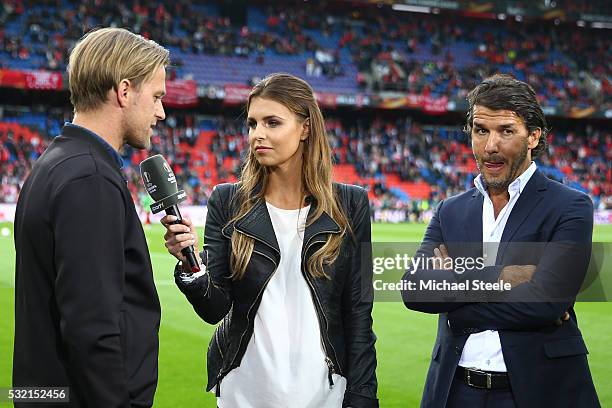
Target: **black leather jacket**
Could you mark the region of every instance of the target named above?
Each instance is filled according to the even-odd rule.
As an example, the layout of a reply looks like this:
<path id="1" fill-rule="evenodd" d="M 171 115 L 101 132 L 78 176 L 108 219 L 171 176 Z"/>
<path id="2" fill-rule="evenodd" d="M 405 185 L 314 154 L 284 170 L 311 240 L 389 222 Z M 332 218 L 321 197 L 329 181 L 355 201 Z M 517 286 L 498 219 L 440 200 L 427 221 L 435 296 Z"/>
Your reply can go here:
<path id="1" fill-rule="evenodd" d="M 231 198 L 237 188 L 237 184 L 222 184 L 215 187 L 209 200 L 205 232 L 204 257 L 208 272 L 188 284 L 178 277 L 182 270 L 178 264 L 175 273 L 177 284 L 202 319 L 212 325 L 221 321 L 210 342 L 207 355 L 208 391 L 217 385 L 217 393 L 222 392 L 222 379 L 228 372 L 239 366 L 253 332 L 254 320 L 264 291 L 280 261 L 280 251 L 265 203 L 262 199 L 242 218 L 233 224 L 227 224 L 238 205 Z M 335 191 L 349 218 L 353 234 L 347 233 L 337 260 L 324 268 L 330 279 L 312 277 L 306 270 L 306 260 L 326 242 L 328 234 L 340 234 L 340 227 L 326 212 L 305 229 L 302 253 L 302 272 L 310 288 L 321 329 L 322 343 L 329 371 L 328 378 L 332 387 L 332 373 L 340 374 L 348 380 L 343 406 L 360 407 L 378 407 L 377 392 L 375 342 L 376 338 L 372 330 L 372 305 L 371 228 L 368 196 L 363 188 L 341 184 L 334 184 Z M 231 238 L 234 229 L 254 238 L 254 249 L 244 277 L 239 280 L 231 280 L 229 263 Z M 310 212 L 317 205 L 312 202 Z"/>

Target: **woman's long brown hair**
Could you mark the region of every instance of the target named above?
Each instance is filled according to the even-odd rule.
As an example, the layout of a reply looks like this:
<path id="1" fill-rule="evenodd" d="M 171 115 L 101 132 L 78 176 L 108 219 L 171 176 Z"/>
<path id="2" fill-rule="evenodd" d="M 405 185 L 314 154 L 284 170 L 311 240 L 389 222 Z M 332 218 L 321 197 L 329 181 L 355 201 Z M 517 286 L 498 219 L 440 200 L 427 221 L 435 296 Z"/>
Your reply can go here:
<path id="1" fill-rule="evenodd" d="M 304 191 L 309 193 L 316 201 L 316 210 L 307 218 L 306 225 L 308 226 L 325 212 L 331 216 L 341 228 L 341 234 L 329 234 L 328 241 L 308 259 L 307 270 L 314 277 L 327 277 L 324 271 L 323 265 L 333 263 L 339 254 L 344 235 L 350 228 L 348 219 L 334 195 L 332 180 L 332 158 L 331 149 L 327 138 L 323 116 L 314 96 L 313 90 L 305 81 L 288 74 L 272 74 L 265 78 L 254 87 L 249 96 L 246 107 L 247 113 L 252 100 L 257 97 L 272 100 L 285 106 L 303 122 L 310 119 L 310 135 L 304 140 L 302 167 L 302 184 Z M 241 172 L 240 184 L 235 197 L 240 204 L 236 215 L 228 222 L 232 223 L 245 216 L 258 200 L 264 199 L 269 169 L 258 162 L 250 147 Z M 231 240 L 232 248 L 230 263 L 233 279 L 241 279 L 244 275 L 254 247 L 254 239 L 234 230 Z M 255 192 L 258 185 L 262 188 Z"/>

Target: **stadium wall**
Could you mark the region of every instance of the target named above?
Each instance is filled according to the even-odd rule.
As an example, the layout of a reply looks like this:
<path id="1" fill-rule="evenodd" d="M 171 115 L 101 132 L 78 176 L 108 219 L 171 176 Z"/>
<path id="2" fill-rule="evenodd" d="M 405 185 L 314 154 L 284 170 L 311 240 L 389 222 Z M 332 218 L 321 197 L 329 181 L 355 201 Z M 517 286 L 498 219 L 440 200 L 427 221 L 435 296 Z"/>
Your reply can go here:
<path id="1" fill-rule="evenodd" d="M 396 223 L 410 221 L 406 216 L 406 212 L 397 210 L 376 210 L 373 214 L 373 222 L 385 222 Z M 205 225 L 207 210 L 207 206 L 180 206 L 181 214 L 190 218 L 196 226 L 201 227 Z M 14 222 L 14 217 L 16 204 L 0 204 L 0 222 Z M 607 225 L 612 224 L 612 210 L 595 210 L 594 219 L 595 224 L 602 225 Z M 143 224 L 150 223 L 157 223 L 166 213 L 149 214 L 147 221 L 147 212 L 137 205 L 137 209 L 140 218 Z M 428 220 L 431 216 L 426 216 L 424 220 Z"/>

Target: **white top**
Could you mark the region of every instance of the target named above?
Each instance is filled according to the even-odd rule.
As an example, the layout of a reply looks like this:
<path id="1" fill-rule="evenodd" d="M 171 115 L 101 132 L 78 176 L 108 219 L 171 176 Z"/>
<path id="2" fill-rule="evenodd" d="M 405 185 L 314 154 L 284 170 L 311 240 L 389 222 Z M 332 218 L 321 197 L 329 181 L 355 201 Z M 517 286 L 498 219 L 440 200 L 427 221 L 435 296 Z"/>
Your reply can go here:
<path id="1" fill-rule="evenodd" d="M 526 185 L 536 170 L 536 165 L 533 161 L 528 169 L 508 186 L 509 201 L 495 219 L 493 204 L 484 185 L 481 174 L 477 176 L 474 182 L 476 187 L 484 196 L 482 213 L 483 235 L 483 254 L 485 267 L 495 265 L 499 243 L 512 210 Z M 486 330 L 469 336 L 465 345 L 458 366 L 481 369 L 486 371 L 507 372 L 498 331 L 492 330 Z"/>
<path id="2" fill-rule="evenodd" d="M 304 408 L 341 407 L 347 381 L 339 375 L 333 374 L 334 386 L 330 389 L 327 366 L 322 346 L 320 329 L 312 296 L 308 285 L 301 271 L 301 254 L 305 224 L 309 207 L 295 210 L 278 209 L 267 203 L 268 210 L 281 253 L 281 261 L 266 287 L 254 321 L 254 331 L 239 367 L 232 370 L 222 379 L 217 403 L 220 408 Z"/>

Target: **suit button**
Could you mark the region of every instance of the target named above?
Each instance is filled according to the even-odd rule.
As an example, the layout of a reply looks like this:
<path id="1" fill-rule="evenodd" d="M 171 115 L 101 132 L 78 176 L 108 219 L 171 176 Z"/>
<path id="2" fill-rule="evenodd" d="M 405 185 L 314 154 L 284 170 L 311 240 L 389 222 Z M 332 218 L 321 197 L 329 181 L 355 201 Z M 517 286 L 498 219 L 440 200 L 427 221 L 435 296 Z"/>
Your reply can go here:
<path id="1" fill-rule="evenodd" d="M 461 350 L 460 347 L 456 346 L 454 348 L 455 354 L 459 355 L 461 354 Z"/>

